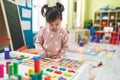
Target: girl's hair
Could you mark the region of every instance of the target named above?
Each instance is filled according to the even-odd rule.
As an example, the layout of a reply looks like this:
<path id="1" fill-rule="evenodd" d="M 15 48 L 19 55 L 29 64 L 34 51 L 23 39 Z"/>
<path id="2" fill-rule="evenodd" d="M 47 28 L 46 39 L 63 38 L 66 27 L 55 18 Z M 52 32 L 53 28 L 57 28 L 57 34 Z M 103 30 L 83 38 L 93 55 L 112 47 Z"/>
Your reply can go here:
<path id="1" fill-rule="evenodd" d="M 44 5 L 41 10 L 41 15 L 42 13 L 43 17 L 46 17 L 46 21 L 49 23 L 53 22 L 57 19 L 60 18 L 61 21 L 62 19 L 62 12 L 64 11 L 64 7 L 61 3 L 57 2 L 55 6 L 50 7 L 49 8 L 47 4 Z"/>

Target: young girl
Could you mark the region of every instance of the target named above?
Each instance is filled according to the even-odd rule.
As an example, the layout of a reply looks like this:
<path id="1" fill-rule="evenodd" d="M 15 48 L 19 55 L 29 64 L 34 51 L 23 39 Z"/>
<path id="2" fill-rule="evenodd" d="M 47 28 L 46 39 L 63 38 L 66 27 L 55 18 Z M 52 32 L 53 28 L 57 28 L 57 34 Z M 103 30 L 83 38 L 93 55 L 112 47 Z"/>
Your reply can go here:
<path id="1" fill-rule="evenodd" d="M 44 58 L 46 57 L 46 53 L 47 54 L 49 58 L 54 58 L 54 59 L 63 57 L 66 52 L 66 51 L 68 47 L 68 35 L 67 31 L 66 31 L 61 28 L 62 14 L 63 10 L 64 12 L 64 7 L 60 2 L 59 4 L 57 1 L 56 6 L 50 7 L 49 8 L 47 4 L 43 6 L 41 10 L 41 15 L 42 13 L 43 17 L 45 17 L 47 22 L 47 26 L 40 29 L 40 30 L 36 37 L 35 43 L 35 47 L 39 52 L 41 57 Z"/>

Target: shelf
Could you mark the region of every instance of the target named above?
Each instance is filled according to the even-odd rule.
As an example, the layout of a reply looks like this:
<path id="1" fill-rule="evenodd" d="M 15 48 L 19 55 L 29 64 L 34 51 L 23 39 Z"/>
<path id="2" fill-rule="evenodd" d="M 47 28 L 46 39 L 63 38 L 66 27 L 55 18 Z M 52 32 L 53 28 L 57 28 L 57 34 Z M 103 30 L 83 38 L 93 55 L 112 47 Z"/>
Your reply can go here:
<path id="1" fill-rule="evenodd" d="M 95 30 L 104 30 L 102 29 L 106 26 L 113 26 L 114 30 L 117 30 L 118 22 L 120 25 L 119 21 L 120 23 L 120 11 L 113 10 L 110 10 L 106 11 L 96 11 L 94 15 L 94 27 L 98 29 Z"/>
<path id="2" fill-rule="evenodd" d="M 101 27 L 101 25 L 94 25 L 94 27 Z"/>
<path id="3" fill-rule="evenodd" d="M 98 21 L 101 19 L 94 19 Z"/>
<path id="4" fill-rule="evenodd" d="M 108 19 L 100 19 L 103 20 L 110 20 Z"/>
<path id="5" fill-rule="evenodd" d="M 108 19 L 110 20 L 114 20 L 115 21 L 117 19 Z"/>
<path id="6" fill-rule="evenodd" d="M 117 20 L 120 20 L 120 18 L 117 18 Z"/>

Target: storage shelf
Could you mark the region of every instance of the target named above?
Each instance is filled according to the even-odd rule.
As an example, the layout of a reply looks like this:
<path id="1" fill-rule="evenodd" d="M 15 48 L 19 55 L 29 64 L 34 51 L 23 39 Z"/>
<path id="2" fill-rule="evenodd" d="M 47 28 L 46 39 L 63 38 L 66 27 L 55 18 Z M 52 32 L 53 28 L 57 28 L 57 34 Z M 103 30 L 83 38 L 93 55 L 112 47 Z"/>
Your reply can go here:
<path id="1" fill-rule="evenodd" d="M 120 11 L 117 11 L 113 10 L 115 11 L 110 10 L 108 11 L 96 11 L 94 15 L 94 27 L 99 29 L 96 30 L 104 30 L 102 29 L 106 26 L 110 26 L 114 28 L 112 29 L 115 31 L 117 31 L 118 22 L 120 22 Z"/>

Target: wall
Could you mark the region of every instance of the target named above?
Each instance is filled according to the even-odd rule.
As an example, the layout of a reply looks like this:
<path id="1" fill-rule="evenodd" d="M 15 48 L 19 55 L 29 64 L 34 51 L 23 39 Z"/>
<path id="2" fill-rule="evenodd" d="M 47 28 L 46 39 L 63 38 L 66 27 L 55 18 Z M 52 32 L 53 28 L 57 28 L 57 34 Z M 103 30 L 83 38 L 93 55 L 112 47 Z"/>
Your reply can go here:
<path id="1" fill-rule="evenodd" d="M 31 24 L 30 29 L 31 30 L 23 30 L 26 43 L 26 44 L 28 47 L 29 48 L 33 48 L 34 47 L 33 42 L 33 37 L 34 35 L 32 31 L 32 8 L 28 7 L 26 2 L 26 6 L 18 6 L 19 8 L 20 15 L 21 21 L 30 21 L 30 26 Z M 22 17 L 22 8 L 26 9 L 31 10 L 31 18 L 26 18 Z M 26 1 L 27 1 L 28 0 L 26 0 Z"/>
<path id="2" fill-rule="evenodd" d="M 24 34 L 27 46 L 29 47 L 27 48 L 34 48 L 34 43 L 33 38 L 36 34 L 37 33 L 33 33 L 32 28 L 32 8 L 29 8 L 26 3 L 26 6 L 19 6 L 20 13 L 21 19 L 21 20 L 25 20 L 30 21 L 31 25 L 30 30 L 23 30 L 24 32 Z M 22 8 L 30 9 L 31 11 L 31 18 L 29 19 L 23 18 L 22 15 L 22 10 L 21 12 Z M 52 1 L 53 0 L 48 0 L 48 3 L 50 6 L 54 4 Z"/>
<path id="3" fill-rule="evenodd" d="M 119 6 L 120 8 L 120 0 L 86 0 L 86 9 L 85 13 L 86 11 L 85 20 L 92 19 L 94 18 L 94 12 L 98 10 L 98 9 L 106 6 L 107 5 L 109 5 L 109 8 L 115 9 L 114 8 Z"/>
<path id="4" fill-rule="evenodd" d="M 21 19 L 21 21 L 30 21 L 30 25 L 31 25 L 30 27 L 30 30 L 23 30 L 24 33 L 25 41 L 26 41 L 27 46 L 30 48 L 34 47 L 34 45 L 33 45 L 33 37 L 34 35 L 32 31 L 32 8 L 27 6 L 27 2 L 25 3 L 25 6 L 21 6 L 19 4 L 18 9 L 20 13 L 20 19 Z M 24 8 L 24 9 L 27 9 L 31 11 L 31 17 L 30 18 L 24 18 L 24 17 L 22 17 L 22 10 Z M 1 53 L 3 50 L 0 50 Z M 14 2 L 15 0 L 13 0 Z M 27 0 L 26 1 L 27 1 Z M 31 0 L 32 1 L 32 0 Z"/>
<path id="5" fill-rule="evenodd" d="M 86 20 L 86 16 L 87 12 L 86 14 L 87 6 L 87 0 L 82 0 L 81 9 L 81 25 L 83 28 L 84 25 L 84 21 Z"/>

